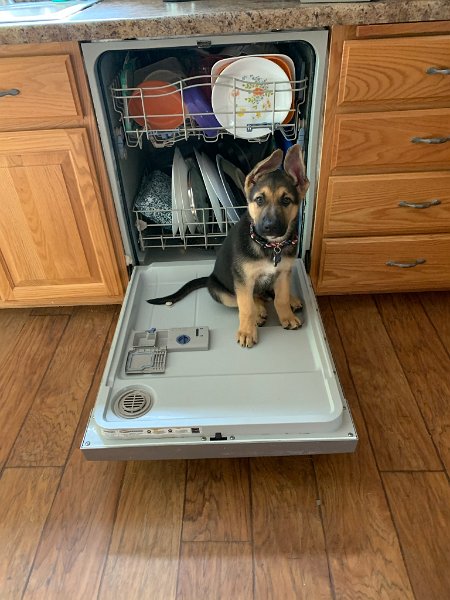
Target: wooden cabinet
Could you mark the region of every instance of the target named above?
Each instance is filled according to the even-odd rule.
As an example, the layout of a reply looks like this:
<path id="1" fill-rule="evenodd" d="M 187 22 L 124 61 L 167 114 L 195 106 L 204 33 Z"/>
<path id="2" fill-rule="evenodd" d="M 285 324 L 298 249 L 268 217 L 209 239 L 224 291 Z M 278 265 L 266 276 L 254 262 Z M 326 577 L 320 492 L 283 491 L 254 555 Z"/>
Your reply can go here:
<path id="1" fill-rule="evenodd" d="M 450 36 L 407 37 L 399 39 L 344 40 L 343 47 L 338 100 L 340 106 L 365 108 L 368 104 L 377 105 L 383 110 L 388 102 L 405 104 L 410 102 L 409 106 L 434 108 L 440 104 L 447 107 L 450 94 L 450 78 L 443 73 L 441 69 L 449 64 L 450 48 Z"/>
<path id="2" fill-rule="evenodd" d="M 450 171 L 422 172 L 413 173 L 349 176 L 330 176 L 328 183 L 323 229 L 325 237 L 359 236 L 408 234 L 420 231 L 424 233 L 444 233 L 450 231 Z"/>
<path id="3" fill-rule="evenodd" d="M 450 109 L 439 109 L 422 111 L 397 111 L 388 113 L 337 115 L 336 120 L 332 161 L 331 167 L 334 173 L 385 172 L 411 170 L 422 170 L 426 168 L 444 169 L 450 167 Z M 444 139 L 449 136 L 449 141 L 445 143 L 431 143 L 432 140 Z"/>
<path id="4" fill-rule="evenodd" d="M 78 48 L 76 44 L 46 44 L 37 46 L 0 47 L 0 78 L 2 90 L 12 92 L 0 98 L 0 306 L 33 306 L 121 302 L 126 284 L 126 271 L 120 239 L 92 112 Z"/>
<path id="5" fill-rule="evenodd" d="M 311 275 L 316 293 L 383 292 L 450 288 L 450 122 L 450 24 L 438 23 L 435 35 L 431 24 L 403 30 L 402 26 L 338 27 L 333 29 L 324 129 L 323 150 L 312 249 Z"/>
<path id="6" fill-rule="evenodd" d="M 82 118 L 82 112 L 70 55 L 66 54 L 48 56 L 31 56 L 4 58 L 0 58 L 0 80 L 3 92 L 8 92 L 1 100 L 0 111 L 0 128 L 4 128 L 10 125 L 16 128 L 21 125 L 28 126 L 34 124 L 40 128 L 42 119 L 53 119 L 57 122 L 62 117 Z"/>
<path id="7" fill-rule="evenodd" d="M 342 293 L 343 288 L 349 288 L 353 293 L 362 292 L 378 292 L 420 290 L 448 287 L 450 268 L 450 234 L 442 235 L 390 236 L 333 239 L 325 239 L 323 243 L 322 258 L 323 263 L 321 276 L 322 286 L 330 293 Z"/>
<path id="8" fill-rule="evenodd" d="M 0 296 L 6 302 L 46 302 L 50 297 L 57 302 L 61 299 L 77 301 L 84 297 L 88 300 L 104 299 L 110 296 L 119 296 L 121 292 L 115 276 L 115 265 L 111 262 L 108 235 L 101 210 L 100 194 L 93 171 L 86 129 L 61 129 L 53 130 L 0 133 L 0 247 L 2 251 L 2 263 L 0 273 Z"/>

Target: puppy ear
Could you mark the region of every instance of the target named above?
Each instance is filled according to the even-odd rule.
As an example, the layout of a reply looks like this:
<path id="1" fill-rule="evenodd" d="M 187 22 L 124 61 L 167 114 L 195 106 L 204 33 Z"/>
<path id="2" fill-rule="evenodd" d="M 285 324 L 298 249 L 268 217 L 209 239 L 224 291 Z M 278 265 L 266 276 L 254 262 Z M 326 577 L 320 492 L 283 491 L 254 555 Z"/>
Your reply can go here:
<path id="1" fill-rule="evenodd" d="M 303 199 L 309 187 L 309 181 L 306 175 L 306 170 L 303 157 L 303 152 L 299 144 L 295 144 L 288 149 L 285 159 L 284 166 L 285 172 L 293 179 L 301 198 Z"/>
<path id="2" fill-rule="evenodd" d="M 248 198 L 251 189 L 256 182 L 258 178 L 267 173 L 275 171 L 281 166 L 283 158 L 283 153 L 281 149 L 277 149 L 267 158 L 257 164 L 253 169 L 247 176 L 245 180 L 245 193 Z"/>

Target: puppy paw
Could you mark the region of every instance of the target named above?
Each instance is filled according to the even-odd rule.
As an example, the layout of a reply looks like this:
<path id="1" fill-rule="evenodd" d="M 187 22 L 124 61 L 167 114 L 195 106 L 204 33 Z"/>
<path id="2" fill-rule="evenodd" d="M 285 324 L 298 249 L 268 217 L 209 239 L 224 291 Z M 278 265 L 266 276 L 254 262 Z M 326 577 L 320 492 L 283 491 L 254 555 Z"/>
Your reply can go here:
<path id="1" fill-rule="evenodd" d="M 302 320 L 296 316 L 292 313 L 289 315 L 283 315 L 283 317 L 280 317 L 280 322 L 282 326 L 284 329 L 293 330 L 300 328 L 302 325 Z"/>
<path id="2" fill-rule="evenodd" d="M 303 309 L 303 305 L 301 299 L 295 296 L 290 295 L 290 305 L 293 312 L 301 311 Z"/>
<path id="3" fill-rule="evenodd" d="M 255 344 L 257 343 L 257 328 L 255 327 L 250 330 L 239 329 L 237 332 L 236 337 L 237 342 L 239 343 L 241 347 L 251 348 Z"/>
<path id="4" fill-rule="evenodd" d="M 258 307 L 257 317 L 256 318 L 256 322 L 258 326 L 262 326 L 266 323 L 267 317 L 267 312 L 264 306 L 260 306 L 262 307 Z"/>

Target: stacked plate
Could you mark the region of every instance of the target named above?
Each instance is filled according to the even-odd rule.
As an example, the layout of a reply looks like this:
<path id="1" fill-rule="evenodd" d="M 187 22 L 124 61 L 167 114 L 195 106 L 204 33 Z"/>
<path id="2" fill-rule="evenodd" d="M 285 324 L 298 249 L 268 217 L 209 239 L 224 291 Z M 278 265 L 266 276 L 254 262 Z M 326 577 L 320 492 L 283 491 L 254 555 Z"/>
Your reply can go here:
<path id="1" fill-rule="evenodd" d="M 291 120 L 294 114 L 293 109 L 294 95 L 291 82 L 296 79 L 293 61 L 285 54 L 236 57 L 221 60 L 214 64 L 211 71 L 212 94 L 211 99 L 213 111 L 220 124 L 237 138 L 252 139 L 262 137 L 274 131 L 276 127 Z"/>
<path id="2" fill-rule="evenodd" d="M 212 226 L 217 225 L 221 233 L 225 232 L 226 222 L 237 223 L 243 211 L 241 207 L 245 204 L 244 185 L 245 177 L 241 170 L 217 154 L 216 164 L 205 154 L 194 149 L 196 162 L 192 158 L 183 159 L 180 150 L 176 148 L 174 154 L 172 173 L 172 233 L 174 237 L 179 232 L 181 239 L 185 239 L 187 230 L 191 235 L 199 235 L 209 232 Z"/>

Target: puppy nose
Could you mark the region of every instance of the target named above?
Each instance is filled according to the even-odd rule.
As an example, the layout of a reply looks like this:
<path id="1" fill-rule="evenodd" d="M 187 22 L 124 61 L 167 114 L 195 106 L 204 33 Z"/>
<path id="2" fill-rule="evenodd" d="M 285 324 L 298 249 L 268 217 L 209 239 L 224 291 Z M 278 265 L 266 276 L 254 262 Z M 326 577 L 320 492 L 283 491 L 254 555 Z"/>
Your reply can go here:
<path id="1" fill-rule="evenodd" d="M 263 231 L 266 233 L 270 233 L 274 226 L 273 220 L 265 219 L 262 224 L 263 228 Z"/>
<path id="2" fill-rule="evenodd" d="M 282 231 L 283 227 L 279 220 L 275 218 L 269 217 L 271 216 L 266 216 L 261 222 L 263 234 L 270 235 L 279 235 Z"/>

